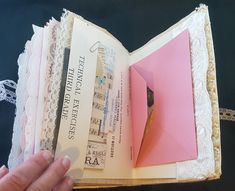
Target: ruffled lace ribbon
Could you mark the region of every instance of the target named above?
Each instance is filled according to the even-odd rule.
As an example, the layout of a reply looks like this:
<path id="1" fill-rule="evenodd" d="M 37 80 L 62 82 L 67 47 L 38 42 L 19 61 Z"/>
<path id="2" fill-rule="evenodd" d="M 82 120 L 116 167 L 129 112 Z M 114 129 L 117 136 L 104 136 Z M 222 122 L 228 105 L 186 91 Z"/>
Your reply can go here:
<path id="1" fill-rule="evenodd" d="M 17 86 L 15 82 L 11 80 L 2 80 L 4 81 L 0 81 L 0 101 L 3 101 L 4 100 L 10 103 L 15 104 L 16 104 L 16 92 L 15 94 L 16 86 Z"/>

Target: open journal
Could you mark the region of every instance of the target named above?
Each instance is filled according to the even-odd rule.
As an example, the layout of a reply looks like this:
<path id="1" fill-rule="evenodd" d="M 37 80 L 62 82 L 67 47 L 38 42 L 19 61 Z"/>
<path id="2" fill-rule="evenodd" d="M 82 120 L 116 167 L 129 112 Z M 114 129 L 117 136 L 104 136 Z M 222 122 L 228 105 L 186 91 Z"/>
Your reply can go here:
<path id="1" fill-rule="evenodd" d="M 56 157 L 67 155 L 71 158 L 72 164 L 69 172 L 76 180 L 76 186 L 114 186 L 199 181 L 219 178 L 221 173 L 220 138 L 218 103 L 214 52 L 208 10 L 204 4 L 170 28 L 150 41 L 142 47 L 130 54 L 120 42 L 105 30 L 87 21 L 74 13 L 65 10 L 59 22 L 52 18 L 44 27 L 33 26 L 34 34 L 25 46 L 25 50 L 19 57 L 18 62 L 19 66 L 16 105 L 17 106 L 11 152 L 8 163 L 10 168 L 14 168 L 35 153 L 44 149 L 52 151 Z"/>

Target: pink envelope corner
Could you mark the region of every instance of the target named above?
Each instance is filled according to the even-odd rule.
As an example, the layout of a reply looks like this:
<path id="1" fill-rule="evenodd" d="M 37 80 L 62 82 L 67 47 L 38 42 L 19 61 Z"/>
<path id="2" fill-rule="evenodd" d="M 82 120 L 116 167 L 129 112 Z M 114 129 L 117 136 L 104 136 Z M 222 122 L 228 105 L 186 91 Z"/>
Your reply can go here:
<path id="1" fill-rule="evenodd" d="M 197 149 L 196 132 L 194 112 L 193 88 L 190 53 L 189 35 L 187 29 L 175 38 L 159 49 L 135 64 L 131 66 L 130 72 L 131 74 L 131 97 L 132 117 L 133 139 L 133 162 L 135 167 L 157 165 L 195 159 L 197 158 Z M 150 130 L 144 139 L 144 141 L 140 150 L 140 146 L 143 138 L 144 130 L 147 118 L 147 101 L 146 88 L 148 85 L 154 92 L 154 121 Z"/>

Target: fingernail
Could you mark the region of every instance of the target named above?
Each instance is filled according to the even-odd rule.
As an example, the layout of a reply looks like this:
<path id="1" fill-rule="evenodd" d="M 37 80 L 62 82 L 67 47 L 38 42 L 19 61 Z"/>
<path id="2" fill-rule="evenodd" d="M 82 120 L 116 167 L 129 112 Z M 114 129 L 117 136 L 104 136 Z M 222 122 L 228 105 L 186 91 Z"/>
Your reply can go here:
<path id="1" fill-rule="evenodd" d="M 70 166 L 71 160 L 69 156 L 65 155 L 67 156 L 64 156 L 62 162 L 63 165 L 67 170 Z"/>
<path id="2" fill-rule="evenodd" d="M 53 159 L 53 156 L 50 151 L 46 150 L 43 151 L 43 156 L 46 161 L 48 161 L 48 163 L 51 163 Z"/>
<path id="3" fill-rule="evenodd" d="M 73 187 L 74 183 L 73 179 L 69 177 L 67 181 L 67 183 L 69 187 Z"/>
<path id="4" fill-rule="evenodd" d="M 2 165 L 0 169 L 0 171 L 7 170 L 6 166 L 4 165 Z"/>

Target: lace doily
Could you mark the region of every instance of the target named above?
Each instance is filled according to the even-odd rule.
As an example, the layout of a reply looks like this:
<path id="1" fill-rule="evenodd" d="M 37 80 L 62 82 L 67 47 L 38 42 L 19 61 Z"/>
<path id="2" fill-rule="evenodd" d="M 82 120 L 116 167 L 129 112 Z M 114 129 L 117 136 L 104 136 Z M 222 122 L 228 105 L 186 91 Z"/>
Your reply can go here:
<path id="1" fill-rule="evenodd" d="M 197 130 L 198 159 L 194 160 L 186 161 L 177 163 L 177 179 L 181 180 L 196 179 L 205 179 L 213 174 L 215 170 L 214 155 L 213 149 L 212 134 L 212 114 L 211 101 L 207 89 L 207 82 L 208 58 L 208 54 L 206 37 L 204 27 L 205 29 L 205 23 L 206 13 L 203 11 L 198 11 L 182 23 L 178 27 L 174 29 L 174 33 L 178 33 L 186 28 L 189 30 L 190 37 L 191 51 L 192 70 L 193 76 L 194 96 L 195 108 L 195 117 Z"/>

